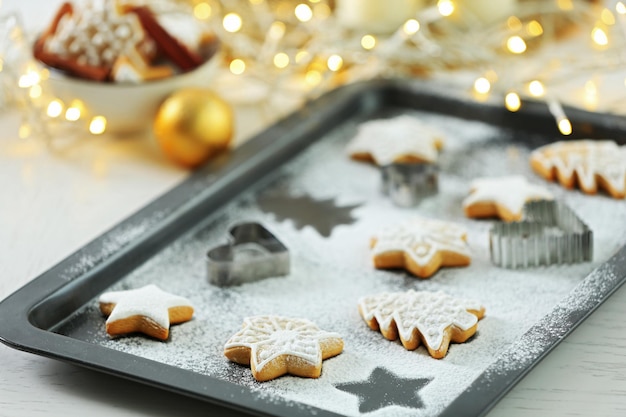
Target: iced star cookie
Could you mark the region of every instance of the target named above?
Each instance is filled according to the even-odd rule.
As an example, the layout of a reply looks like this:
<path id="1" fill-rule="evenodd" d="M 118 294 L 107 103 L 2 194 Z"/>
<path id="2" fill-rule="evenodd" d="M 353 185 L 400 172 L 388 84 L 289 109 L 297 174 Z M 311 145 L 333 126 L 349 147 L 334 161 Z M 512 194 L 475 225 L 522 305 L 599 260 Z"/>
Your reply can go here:
<path id="1" fill-rule="evenodd" d="M 105 292 L 99 298 L 100 309 L 104 315 L 108 317 L 106 321 L 106 331 L 111 336 L 116 336 L 139 332 L 161 340 L 166 340 L 169 336 L 169 330 L 170 324 L 177 324 L 191 320 L 194 310 L 188 299 L 165 292 L 155 285 L 148 285 L 141 288 L 124 291 Z"/>
<path id="2" fill-rule="evenodd" d="M 531 184 L 523 176 L 503 176 L 505 177 L 479 178 L 471 182 L 470 193 L 463 201 L 463 208 L 467 217 L 476 218 L 498 217 L 505 221 L 516 221 L 521 220 L 523 207 L 526 202 L 537 200 L 552 200 L 553 196 L 547 189 L 541 186 Z"/>
<path id="3" fill-rule="evenodd" d="M 388 165 L 394 163 L 435 163 L 438 157 L 438 151 L 443 147 L 443 136 L 435 129 L 410 116 L 403 115 L 390 119 L 382 119 L 369 121 L 360 125 L 356 135 L 347 146 L 346 150 L 350 157 L 354 159 L 372 162 L 380 166 Z"/>
<path id="4" fill-rule="evenodd" d="M 404 268 L 421 279 L 431 277 L 440 267 L 452 266 L 468 266 L 471 261 L 469 249 L 466 240 L 466 230 L 461 226 L 450 222 L 421 218 L 415 218 L 410 221 L 390 227 L 380 232 L 377 236 L 373 237 L 370 243 L 373 262 L 375 267 L 379 269 L 396 268 Z"/>
<path id="5" fill-rule="evenodd" d="M 265 316 L 256 316 L 245 318 L 242 329 L 234 335 L 225 343 L 224 355 L 233 362 L 244 365 L 250 365 L 252 374 L 257 381 L 267 381 L 286 374 L 290 374 L 302 377 L 316 378 L 320 377 L 323 360 L 340 354 L 343 349 L 343 340 L 339 334 L 320 330 L 315 324 L 306 319 L 290 318 L 271 315 Z"/>
<path id="6" fill-rule="evenodd" d="M 379 330 L 384 337 L 389 340 L 395 340 L 399 337 L 402 344 L 407 350 L 415 350 L 422 342 L 431 356 L 437 359 L 445 358 L 450 342 L 462 343 L 474 335 L 477 329 L 478 321 L 485 315 L 485 309 L 480 303 L 470 300 L 457 299 L 440 292 L 414 291 L 410 290 L 406 292 L 386 293 L 361 298 L 358 303 L 358 309 L 361 316 L 372 330 Z"/>
<path id="7" fill-rule="evenodd" d="M 584 193 L 595 194 L 599 189 L 603 189 L 614 198 L 626 198 L 626 146 L 619 146 L 611 140 L 577 140 L 575 141 L 562 141 L 543 146 L 533 151 L 530 157 L 530 164 L 534 171 L 549 181 L 557 181 L 563 186 L 570 189 L 578 186 Z"/>

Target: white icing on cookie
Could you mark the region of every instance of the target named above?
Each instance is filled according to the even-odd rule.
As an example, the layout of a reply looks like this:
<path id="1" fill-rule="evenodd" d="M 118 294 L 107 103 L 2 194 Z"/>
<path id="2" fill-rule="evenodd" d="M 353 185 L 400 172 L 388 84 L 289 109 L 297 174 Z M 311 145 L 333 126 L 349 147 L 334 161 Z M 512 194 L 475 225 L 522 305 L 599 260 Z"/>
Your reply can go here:
<path id="1" fill-rule="evenodd" d="M 362 154 L 369 154 L 377 165 L 381 166 L 390 164 L 404 157 L 413 157 L 428 162 L 435 162 L 438 157 L 438 149 L 441 145 L 442 135 L 435 129 L 408 115 L 403 115 L 390 119 L 384 119 L 368 121 L 359 126 L 357 134 L 347 146 L 346 150 L 349 155 Z"/>
<path id="2" fill-rule="evenodd" d="M 229 339 L 225 345 L 225 349 L 240 347 L 246 347 L 251 349 L 251 356 L 250 361 L 254 368 L 259 371 L 270 362 L 283 355 L 298 357 L 313 365 L 320 366 L 322 361 L 322 352 L 321 343 L 328 339 L 342 339 L 339 334 L 320 330 L 314 323 L 305 319 L 289 318 L 271 315 L 265 316 L 256 316 L 245 318 L 243 328 Z"/>
<path id="3" fill-rule="evenodd" d="M 560 141 L 539 148 L 531 153 L 531 161 L 540 164 L 544 170 L 548 171 L 554 169 L 558 172 L 558 177 L 570 179 L 574 174 L 581 189 L 588 191 L 595 191 L 598 186 L 597 179 L 599 178 L 607 184 L 609 188 L 621 195 L 626 194 L 626 146 L 618 146 L 615 142 L 608 140 L 579 140 L 577 141 Z"/>
<path id="4" fill-rule="evenodd" d="M 369 321 L 375 318 L 381 329 L 386 332 L 395 321 L 400 337 L 405 340 L 410 339 L 415 328 L 423 335 L 427 345 L 436 350 L 440 348 L 443 340 L 444 333 L 449 326 L 455 326 L 464 331 L 476 325 L 478 318 L 467 310 L 481 311 L 484 309 L 477 301 L 457 299 L 440 292 L 431 292 L 410 290 L 406 292 L 390 293 L 383 293 L 372 296 L 364 297 L 359 300 L 359 308 L 364 319 Z"/>
<path id="5" fill-rule="evenodd" d="M 466 229 L 459 225 L 453 223 L 437 220 L 421 218 L 415 218 L 410 221 L 394 226 L 382 231 L 375 237 L 376 242 L 372 248 L 373 257 L 387 253 L 401 251 L 407 254 L 420 266 L 427 266 L 438 252 L 444 251 L 470 257 L 470 251 L 465 240 Z"/>
<path id="6" fill-rule="evenodd" d="M 152 320 L 161 327 L 166 329 L 170 327 L 169 308 L 178 307 L 193 307 L 188 299 L 165 292 L 155 285 L 151 284 L 138 289 L 123 291 L 117 291 L 104 293 L 99 297 L 99 302 L 103 304 L 115 304 L 115 307 L 107 319 L 106 323 L 109 323 L 135 316 L 141 316 L 146 317 Z"/>
<path id="7" fill-rule="evenodd" d="M 492 203 L 503 206 L 511 212 L 515 214 L 521 215 L 524 204 L 529 201 L 536 200 L 553 200 L 552 194 L 544 187 L 529 183 L 523 176 L 504 176 L 506 177 L 483 178 L 479 178 L 472 181 L 470 195 L 463 200 L 463 207 L 467 207 L 479 203 Z"/>

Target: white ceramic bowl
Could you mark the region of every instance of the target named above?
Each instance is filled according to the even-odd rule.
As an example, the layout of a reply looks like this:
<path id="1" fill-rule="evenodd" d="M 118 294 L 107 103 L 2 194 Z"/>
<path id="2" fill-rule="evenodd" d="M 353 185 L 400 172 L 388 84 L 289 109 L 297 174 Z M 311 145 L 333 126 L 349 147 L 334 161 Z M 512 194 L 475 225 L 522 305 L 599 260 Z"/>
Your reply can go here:
<path id="1" fill-rule="evenodd" d="M 65 103 L 69 103 L 73 100 L 78 99 L 84 103 L 90 116 L 102 115 L 107 119 L 107 132 L 122 134 L 140 131 L 151 127 L 154 117 L 159 106 L 166 97 L 180 89 L 188 87 L 209 87 L 221 61 L 219 50 L 204 63 L 193 70 L 167 78 L 138 84 L 89 81 L 66 75 L 59 71 L 52 69 L 50 76 L 43 85 L 45 89 Z"/>

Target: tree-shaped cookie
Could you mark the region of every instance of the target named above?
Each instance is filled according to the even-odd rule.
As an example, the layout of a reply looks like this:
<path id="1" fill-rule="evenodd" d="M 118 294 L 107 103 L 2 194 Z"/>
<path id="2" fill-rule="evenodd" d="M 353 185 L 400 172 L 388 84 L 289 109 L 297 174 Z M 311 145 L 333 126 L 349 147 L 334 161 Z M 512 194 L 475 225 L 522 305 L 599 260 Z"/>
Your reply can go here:
<path id="1" fill-rule="evenodd" d="M 608 140 L 578 140 L 576 141 L 562 141 L 543 146 L 532 152 L 530 158 L 530 163 L 533 170 L 546 179 L 552 181 L 557 181 L 566 188 L 573 188 L 577 186 L 584 192 L 590 194 L 595 194 L 599 189 L 603 189 L 615 198 L 626 198 L 626 146 L 618 146 L 615 142 Z"/>
<path id="2" fill-rule="evenodd" d="M 267 381 L 286 374 L 290 374 L 303 377 L 316 378 L 320 376 L 323 360 L 340 354 L 343 349 L 343 340 L 339 334 L 321 330 L 309 320 L 296 318 L 289 318 L 273 315 L 245 317 L 242 329 L 230 338 L 225 345 L 224 353 L 229 360 L 244 365 L 250 365 L 253 377 L 259 381 Z"/>
<path id="3" fill-rule="evenodd" d="M 433 358 L 440 359 L 446 355 L 450 342 L 461 343 L 465 341 L 475 334 L 479 320 L 484 316 L 485 308 L 476 301 L 457 299 L 440 292 L 410 291 L 404 292 L 386 293 L 365 297 L 359 300 L 358 306 L 359 312 L 370 328 L 374 330 L 379 330 L 386 339 L 395 340 L 399 338 L 403 346 L 408 350 L 415 350 L 422 342 Z"/>

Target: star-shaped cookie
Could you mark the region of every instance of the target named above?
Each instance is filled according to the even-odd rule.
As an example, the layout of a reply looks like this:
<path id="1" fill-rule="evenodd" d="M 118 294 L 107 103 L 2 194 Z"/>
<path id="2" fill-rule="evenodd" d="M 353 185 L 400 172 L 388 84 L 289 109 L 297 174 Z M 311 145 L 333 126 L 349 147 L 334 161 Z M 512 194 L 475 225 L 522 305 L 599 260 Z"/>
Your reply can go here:
<path id="1" fill-rule="evenodd" d="M 456 224 L 437 220 L 421 218 L 416 218 L 412 220 L 389 228 L 381 232 L 371 240 L 371 250 L 374 266 L 379 269 L 394 268 L 404 268 L 421 279 L 431 277 L 441 266 L 467 266 L 471 262 L 469 249 L 466 240 L 466 231 L 463 227 Z"/>
<path id="2" fill-rule="evenodd" d="M 339 334 L 320 330 L 315 324 L 308 320 L 271 315 L 244 318 L 243 328 L 230 338 L 225 345 L 224 354 L 231 361 L 244 365 L 250 365 L 252 374 L 257 381 L 267 381 L 288 374 L 304 377 L 316 378 L 320 376 L 323 360 L 340 354 L 343 349 L 343 340 Z"/>
<path id="3" fill-rule="evenodd" d="M 124 291 L 105 292 L 99 298 L 100 309 L 104 315 L 108 317 L 106 321 L 106 330 L 110 337 L 139 332 L 164 341 L 169 337 L 169 330 L 170 324 L 177 324 L 191 320 L 194 310 L 188 299 L 165 292 L 155 285 L 148 285 L 141 288 Z"/>
<path id="4" fill-rule="evenodd" d="M 410 291 L 405 292 L 391 293 L 384 293 L 361 298 L 358 303 L 359 313 L 371 329 L 380 331 L 387 340 L 395 340 L 399 337 L 402 344 L 407 350 L 415 350 L 422 342 L 431 356 L 437 359 L 445 358 L 450 342 L 462 343 L 475 334 L 478 322 L 484 315 L 486 309 L 479 303 L 472 300 L 456 299 L 442 292 Z"/>
<path id="5" fill-rule="evenodd" d="M 398 406 L 407 408 L 420 409 L 425 406 L 417 392 L 433 380 L 430 378 L 407 378 L 399 377 L 384 368 L 376 367 L 372 372 L 368 379 L 364 381 L 345 383 L 336 385 L 337 389 L 350 393 L 359 397 L 359 413 L 368 413 L 383 408 L 391 406 Z"/>
<path id="6" fill-rule="evenodd" d="M 432 163 L 437 161 L 439 151 L 443 145 L 442 135 L 434 128 L 421 122 L 413 117 L 407 115 L 403 115 L 390 119 L 381 119 L 369 121 L 360 125 L 356 135 L 347 146 L 346 151 L 354 159 L 373 162 L 379 166 L 383 166 L 395 163 Z"/>
<path id="7" fill-rule="evenodd" d="M 521 176 L 503 176 L 505 177 L 481 178 L 473 180 L 470 187 L 470 194 L 463 200 L 463 208 L 467 217 L 476 218 L 498 217 L 505 221 L 521 221 L 523 207 L 526 202 L 537 200 L 552 200 L 554 196 L 544 187 L 532 184 Z"/>

